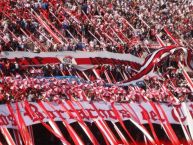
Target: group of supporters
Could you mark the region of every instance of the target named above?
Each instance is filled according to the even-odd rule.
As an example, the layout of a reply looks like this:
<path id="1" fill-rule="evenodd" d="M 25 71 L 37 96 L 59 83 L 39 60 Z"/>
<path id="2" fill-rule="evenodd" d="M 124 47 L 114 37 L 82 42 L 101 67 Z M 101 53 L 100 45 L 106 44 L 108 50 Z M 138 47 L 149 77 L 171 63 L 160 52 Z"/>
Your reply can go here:
<path id="1" fill-rule="evenodd" d="M 45 65 L 37 67 L 29 66 L 22 69 L 16 62 L 9 70 L 5 69 L 1 66 L 1 70 L 0 97 L 2 103 L 8 102 L 12 102 L 24 100 L 32 101 L 45 100 L 49 100 L 49 101 L 62 99 L 66 99 L 84 101 L 90 101 L 125 102 L 139 102 L 146 101 L 150 100 L 160 102 L 174 103 L 178 103 L 184 101 L 192 101 L 192 93 L 185 80 L 180 68 L 176 68 L 173 66 L 167 67 L 168 71 L 162 76 L 159 71 L 157 76 L 151 77 L 146 76 L 143 81 L 135 83 L 136 85 L 121 86 L 121 81 L 119 82 L 115 80 L 114 84 L 108 81 L 112 78 L 116 79 L 116 75 L 120 74 L 117 78 L 123 77 L 122 81 L 127 78 L 123 78 L 128 76 L 129 78 L 128 71 L 117 71 L 107 70 L 107 66 L 102 72 L 97 75 L 96 69 L 90 69 L 85 71 L 81 71 L 72 65 L 66 64 L 57 64 L 53 66 Z M 108 67 L 112 67 L 110 64 Z M 121 69 L 118 66 L 117 69 Z M 133 74 L 130 72 L 131 76 Z M 70 78 L 65 78 L 71 76 Z"/>
<path id="2" fill-rule="evenodd" d="M 138 103 L 150 101 L 154 104 L 165 103 L 174 106 L 182 102 L 193 102 L 192 84 L 191 77 L 193 77 L 192 71 L 188 72 L 187 76 L 184 75 L 184 68 L 179 65 L 193 64 L 191 58 L 187 52 L 193 48 L 193 0 L 0 0 L 0 50 L 1 54 L 0 63 L 0 104 L 8 104 L 27 100 L 31 102 L 71 100 L 74 101 L 85 101 L 90 102 L 97 101 L 125 103 L 133 102 Z M 137 58 L 142 59 L 144 63 L 138 64 L 135 60 L 131 61 L 131 59 L 121 61 L 117 64 L 112 62 L 108 63 L 102 61 L 85 66 L 81 66 L 74 63 L 62 63 L 57 57 L 53 58 L 41 58 L 23 57 L 13 58 L 6 51 L 14 51 L 18 54 L 24 51 L 34 54 L 42 52 L 57 52 L 68 53 L 65 51 L 75 51 L 74 53 L 81 51 L 96 53 L 96 51 L 111 52 L 115 55 L 121 53 L 129 56 L 133 55 Z M 104 121 L 120 140 L 120 144 L 124 143 L 125 130 L 127 129 L 136 141 L 145 144 L 150 143 L 138 127 L 137 127 L 129 120 L 121 124 L 121 122 L 114 123 L 109 121 Z M 181 126 L 177 125 L 173 125 L 168 131 L 163 129 L 168 124 L 152 125 L 155 129 L 155 135 L 153 131 L 154 140 L 157 133 L 159 140 L 171 142 L 172 128 L 179 139 L 185 139 Z M 34 139 L 37 144 L 62 144 L 52 133 L 44 130 L 42 124 L 33 125 Z M 101 144 L 104 144 L 109 136 L 100 131 L 95 123 L 86 123 L 91 131 Z M 92 144 L 87 136 L 88 134 L 76 123 L 70 124 L 86 144 Z M 62 125 L 64 137 L 73 144 L 73 138 Z M 183 46 L 183 52 L 178 50 L 170 51 L 170 46 L 177 48 Z M 115 124 L 119 125 L 120 132 L 115 131 Z M 141 77 L 138 81 L 132 82 L 137 75 Z M 146 124 L 145 127 L 149 131 L 153 127 Z M 0 143 L 7 144 L 2 141 L 4 137 L 0 137 Z M 121 127 L 124 123 L 126 125 L 126 129 Z M 0 136 L 4 133 L 1 127 L 1 131 Z M 161 54 L 163 49 L 167 53 Z M 56 123 L 61 125 L 61 121 Z M 126 138 L 126 142 L 131 139 Z M 145 73 L 141 76 L 143 70 Z M 186 77 L 190 77 L 188 81 Z M 123 132 L 123 139 L 121 136 Z M 159 56 L 155 53 L 158 52 Z"/>
<path id="3" fill-rule="evenodd" d="M 167 35 L 171 33 L 178 39 L 179 43 L 190 48 L 193 44 L 192 38 L 193 36 L 193 30 L 192 25 L 193 21 L 192 17 L 193 5 L 191 0 L 177 2 L 172 0 L 172 1 L 161 0 L 141 1 L 98 0 L 100 1 L 90 0 L 77 0 L 73 1 L 53 0 L 31 0 L 18 1 L 12 0 L 4 0 L 0 2 L 1 9 L 0 14 L 1 31 L 0 32 L 0 48 L 4 51 L 33 51 L 37 52 L 44 51 L 62 51 L 66 50 L 73 51 L 77 50 L 90 51 L 96 51 L 105 50 L 113 52 L 126 53 L 130 53 L 139 56 L 143 56 L 144 53 L 149 53 L 151 52 L 150 48 L 157 46 L 159 47 L 159 43 L 157 43 L 157 39 L 162 39 L 166 46 L 174 43 Z"/>

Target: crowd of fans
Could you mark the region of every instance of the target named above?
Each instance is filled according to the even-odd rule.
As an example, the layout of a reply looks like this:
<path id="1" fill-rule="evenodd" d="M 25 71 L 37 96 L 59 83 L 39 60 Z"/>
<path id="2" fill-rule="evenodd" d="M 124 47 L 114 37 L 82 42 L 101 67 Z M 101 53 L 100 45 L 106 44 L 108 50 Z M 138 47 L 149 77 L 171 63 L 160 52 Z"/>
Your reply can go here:
<path id="1" fill-rule="evenodd" d="M 179 43 L 189 47 L 193 45 L 192 36 L 193 38 L 193 30 L 192 25 L 193 21 L 192 17 L 193 5 L 191 0 L 175 2 L 174 0 L 168 1 L 165 0 L 139 1 L 99 0 L 101 1 L 89 0 L 70 0 L 66 1 L 46 0 L 30 1 L 26 0 L 22 1 L 9 0 L 9 1 L 0 1 L 1 8 L 0 17 L 1 26 L 0 37 L 0 45 L 1 51 L 33 51 L 37 52 L 42 51 L 61 51 L 68 50 L 72 51 L 76 50 L 91 51 L 99 51 L 104 50 L 123 53 L 129 53 L 140 56 L 145 52 L 150 52 L 151 44 L 158 44 L 156 37 L 160 37 L 165 43 L 167 45 L 174 44 L 167 34 L 167 29 L 181 42 Z"/>
<path id="2" fill-rule="evenodd" d="M 130 85 L 122 87 L 116 85 L 109 84 L 107 77 L 104 73 L 99 74 L 101 79 L 97 78 L 94 73 L 90 70 L 86 70 L 84 74 L 71 65 L 63 64 L 62 69 L 57 69 L 53 67 L 47 65 L 42 68 L 30 67 L 26 67 L 24 71 L 19 70 L 19 67 L 12 67 L 10 73 L 4 73 L 5 70 L 1 69 L 1 73 L 0 94 L 0 102 L 12 102 L 24 100 L 33 101 L 44 100 L 48 100 L 50 101 L 60 99 L 66 99 L 84 101 L 99 101 L 122 102 L 138 102 L 150 100 L 158 102 L 176 103 L 180 101 L 191 101 L 192 95 L 193 95 L 188 86 L 182 74 L 181 69 L 172 66 L 168 67 L 168 71 L 163 75 L 161 77 L 157 76 L 151 77 L 146 76 L 143 81 L 139 82 L 135 85 Z M 63 76 L 77 76 L 70 80 L 62 77 Z M 109 71 L 108 74 L 117 74 L 117 72 L 114 73 Z M 58 70 L 58 73 L 52 73 Z M 57 64 L 57 66 L 61 66 L 61 64 Z M 108 67 L 113 67 L 109 65 Z M 121 72 L 118 73 L 122 74 Z"/>
<path id="3" fill-rule="evenodd" d="M 35 52 L 76 51 L 76 50 L 93 52 L 98 51 L 108 51 L 116 53 L 129 53 L 139 57 L 149 58 L 154 50 L 166 46 L 176 45 L 184 46 L 184 48 L 193 48 L 193 0 L 0 0 L 0 52 L 5 51 L 24 51 Z M 125 102 L 144 102 L 148 101 L 163 102 L 173 105 L 182 102 L 193 101 L 193 93 L 187 83 L 182 73 L 182 69 L 178 65 L 178 60 L 183 64 L 184 61 L 181 52 L 178 54 L 171 54 L 162 58 L 153 66 L 155 76 L 144 75 L 142 80 L 135 83 L 124 86 L 123 82 L 136 76 L 139 70 L 131 65 L 127 64 L 118 65 L 114 64 L 101 64 L 89 69 L 83 71 L 74 64 L 55 63 L 41 64 L 24 64 L 16 58 L 14 59 L 0 58 L 0 104 L 10 102 L 17 102 L 26 100 L 30 102 L 47 101 L 69 100 L 86 101 Z M 54 134 L 44 135 L 47 133 L 41 133 L 42 129 L 40 125 L 34 131 L 35 139 L 38 144 L 60 144 L 58 139 L 54 138 Z M 130 121 L 126 121 L 125 124 L 136 141 L 143 141 L 144 136 Z M 88 125 L 102 145 L 105 143 L 104 138 L 94 124 Z M 155 131 L 159 138 L 165 140 L 169 140 L 168 135 L 164 134 L 162 125 L 158 127 L 154 124 Z M 74 128 L 85 141 L 87 144 L 91 144 L 85 133 L 76 126 Z M 175 133 L 184 138 L 182 131 L 178 128 L 175 128 Z M 72 136 L 68 134 L 66 138 L 72 142 Z M 44 139 L 39 136 L 39 130 Z M 69 131 L 64 131 L 65 136 Z M 192 77 L 192 71 L 188 75 Z M 112 123 L 110 129 L 114 129 Z M 41 143 L 47 141 L 49 143 Z"/>

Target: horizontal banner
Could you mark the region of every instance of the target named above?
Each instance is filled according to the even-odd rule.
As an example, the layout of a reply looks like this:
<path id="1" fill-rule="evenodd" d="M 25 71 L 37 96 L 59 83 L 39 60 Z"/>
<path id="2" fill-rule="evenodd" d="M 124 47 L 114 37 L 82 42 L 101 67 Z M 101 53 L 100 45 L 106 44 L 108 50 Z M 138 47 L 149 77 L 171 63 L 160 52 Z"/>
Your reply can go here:
<path id="1" fill-rule="evenodd" d="M 103 51 L 88 52 L 82 51 L 75 51 L 51 52 L 47 52 L 35 53 L 31 52 L 17 51 L 11 52 L 7 51 L 3 51 L 2 53 L 1 51 L 1 58 L 6 58 L 10 59 L 19 58 L 23 58 L 27 57 L 28 58 L 40 57 L 40 58 L 44 57 L 57 58 L 61 60 L 62 59 L 70 57 L 73 58 L 97 58 L 95 57 L 104 58 L 115 59 L 125 61 L 129 61 L 134 62 L 139 64 L 143 64 L 144 60 L 143 58 L 140 58 L 130 54 L 112 53 L 113 52 Z"/>
<path id="2" fill-rule="evenodd" d="M 95 57 L 97 58 L 76 58 L 74 59 L 77 65 L 83 65 L 87 64 L 88 66 L 89 64 L 96 65 L 109 64 L 113 65 L 111 64 L 116 65 L 127 65 L 136 70 L 138 70 L 142 67 L 141 66 L 140 64 L 133 61 L 128 61 L 116 59 L 106 58 Z"/>
<path id="3" fill-rule="evenodd" d="M 50 115 L 54 121 L 62 121 L 61 117 L 70 123 L 77 121 L 76 115 L 77 111 L 84 121 L 92 122 L 97 119 L 101 117 L 106 120 L 114 121 L 114 122 L 118 121 L 116 114 L 113 109 L 112 104 L 116 108 L 122 120 L 127 120 L 131 119 L 134 120 L 133 116 L 137 116 L 142 124 L 148 123 L 147 120 L 147 116 L 144 112 L 144 107 L 148 114 L 151 121 L 153 123 L 159 124 L 165 121 L 164 116 L 161 111 L 159 112 L 162 118 L 161 122 L 155 111 L 151 106 L 149 102 L 139 104 L 137 103 L 116 103 L 114 104 L 102 102 L 70 102 L 73 105 L 69 105 L 69 101 L 68 102 L 64 101 L 64 102 L 57 104 L 53 102 L 45 103 L 47 102 L 42 102 L 46 109 L 49 114 L 45 114 L 45 110 L 42 110 L 38 103 L 28 103 L 27 108 L 24 102 L 18 104 L 21 115 L 24 121 L 27 126 L 43 122 L 48 122 L 50 119 Z M 161 106 L 165 112 L 169 122 L 172 124 L 180 124 L 178 116 L 180 117 L 183 124 L 187 125 L 187 118 L 184 109 L 181 104 L 173 106 L 169 106 L 162 103 Z M 11 113 L 6 104 L 0 106 L 0 125 L 9 128 L 17 128 L 17 124 L 15 119 L 20 119 L 16 118 L 20 115 L 11 116 L 14 114 L 17 114 L 16 104 L 11 104 L 13 112 Z M 189 110 L 191 115 L 193 116 L 193 103 L 186 103 L 185 105 Z M 34 115 L 28 110 L 29 106 L 32 111 L 37 114 Z M 155 107 L 159 105 L 155 103 Z"/>

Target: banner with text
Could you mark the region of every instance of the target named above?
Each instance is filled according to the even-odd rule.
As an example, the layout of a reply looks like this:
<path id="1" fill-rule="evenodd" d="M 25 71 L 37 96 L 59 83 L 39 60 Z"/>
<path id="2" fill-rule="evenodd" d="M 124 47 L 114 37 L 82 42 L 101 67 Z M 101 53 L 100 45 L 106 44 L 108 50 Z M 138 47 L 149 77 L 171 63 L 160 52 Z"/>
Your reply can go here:
<path id="1" fill-rule="evenodd" d="M 70 123 L 77 121 L 77 118 L 75 118 L 77 111 L 81 117 L 86 121 L 92 122 L 97 119 L 100 119 L 101 115 L 105 120 L 115 121 L 114 122 L 118 121 L 117 117 L 115 112 L 113 112 L 112 105 L 111 103 L 100 102 L 79 102 L 79 104 L 76 102 L 71 102 L 76 110 L 72 109 L 68 103 L 64 101 L 62 104 L 57 104 L 54 102 L 45 103 L 47 102 L 42 102 L 49 113 L 49 117 L 45 113 L 39 105 L 38 103 L 34 103 L 30 102 L 29 104 L 30 108 L 36 115 L 31 114 L 28 110 L 23 102 L 19 103 L 19 108 L 21 115 L 27 126 L 43 122 L 49 121 L 51 116 L 54 121 L 62 121 L 61 117 L 66 120 Z M 157 115 L 154 110 L 148 102 L 139 104 L 137 103 L 115 103 L 114 105 L 123 120 L 135 119 L 131 116 L 137 115 L 141 123 L 143 124 L 147 123 L 146 116 L 145 118 L 143 110 L 141 107 L 145 108 L 149 115 L 150 120 L 154 123 L 160 124 L 160 121 Z M 170 123 L 173 124 L 180 124 L 179 120 L 177 116 L 179 115 L 181 119 L 180 119 L 186 126 L 186 117 L 182 105 L 169 106 L 162 103 L 161 105 L 165 112 Z M 7 105 L 3 104 L 5 105 L 0 105 L 0 125 L 9 128 L 17 128 L 17 124 L 15 119 L 18 119 L 12 116 L 7 107 Z M 186 103 L 191 115 L 193 116 L 193 103 Z M 15 103 L 11 104 L 15 114 L 17 112 Z M 91 104 L 93 103 L 96 107 L 96 108 Z M 80 108 L 80 104 L 82 107 L 84 108 Z"/>

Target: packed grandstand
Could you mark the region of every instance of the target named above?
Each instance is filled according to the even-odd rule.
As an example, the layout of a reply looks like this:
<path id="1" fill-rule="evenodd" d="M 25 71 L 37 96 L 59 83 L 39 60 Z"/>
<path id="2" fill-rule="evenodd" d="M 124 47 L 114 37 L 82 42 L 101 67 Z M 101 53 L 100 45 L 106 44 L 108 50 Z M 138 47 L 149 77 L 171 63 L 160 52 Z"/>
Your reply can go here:
<path id="1" fill-rule="evenodd" d="M 153 145 L 170 144 L 176 145 L 187 144 L 193 144 L 193 48 L 193 0 L 188 0 L 0 0 L 0 144 L 5 145 L 58 145 L 65 144 L 86 145 L 133 144 Z"/>

